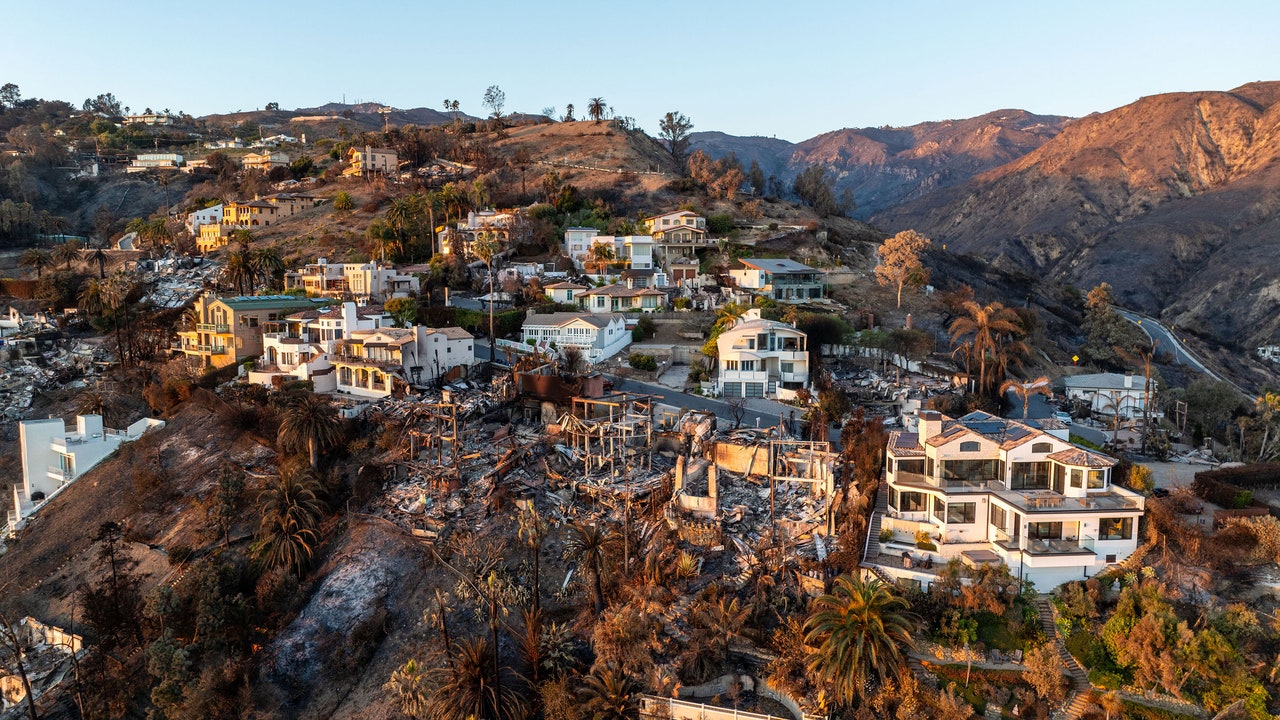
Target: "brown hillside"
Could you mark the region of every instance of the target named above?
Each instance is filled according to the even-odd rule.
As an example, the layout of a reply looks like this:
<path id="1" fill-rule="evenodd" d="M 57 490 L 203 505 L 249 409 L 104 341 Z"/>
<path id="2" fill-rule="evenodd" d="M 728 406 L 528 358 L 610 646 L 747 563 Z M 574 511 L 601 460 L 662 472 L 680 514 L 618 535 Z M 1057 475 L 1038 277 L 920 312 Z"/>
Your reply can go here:
<path id="1" fill-rule="evenodd" d="M 1276 303 L 1280 206 L 1274 192 L 1280 169 L 1280 83 L 1257 83 L 1229 92 L 1178 93 L 1148 97 L 1124 107 L 1078 120 L 1036 151 L 960 185 L 877 215 L 874 220 L 890 229 L 916 227 L 960 252 L 977 254 L 1009 269 L 1038 274 L 1088 287 L 1102 281 L 1112 283 L 1124 303 L 1228 342 L 1252 345 L 1273 337 L 1277 329 Z"/>

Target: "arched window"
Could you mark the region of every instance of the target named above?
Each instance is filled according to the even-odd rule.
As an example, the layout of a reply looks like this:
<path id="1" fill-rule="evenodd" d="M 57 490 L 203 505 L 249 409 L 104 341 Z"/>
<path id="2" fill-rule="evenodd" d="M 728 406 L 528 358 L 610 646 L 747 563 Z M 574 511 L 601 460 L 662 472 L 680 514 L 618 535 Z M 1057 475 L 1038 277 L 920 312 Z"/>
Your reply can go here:
<path id="1" fill-rule="evenodd" d="M 968 441 L 960 443 L 959 448 L 959 452 L 978 452 L 981 448 L 980 443 L 976 441 Z"/>
<path id="2" fill-rule="evenodd" d="M 1031 452 L 1036 453 L 1048 453 L 1052 452 L 1052 444 L 1047 442 L 1038 442 L 1032 444 Z"/>

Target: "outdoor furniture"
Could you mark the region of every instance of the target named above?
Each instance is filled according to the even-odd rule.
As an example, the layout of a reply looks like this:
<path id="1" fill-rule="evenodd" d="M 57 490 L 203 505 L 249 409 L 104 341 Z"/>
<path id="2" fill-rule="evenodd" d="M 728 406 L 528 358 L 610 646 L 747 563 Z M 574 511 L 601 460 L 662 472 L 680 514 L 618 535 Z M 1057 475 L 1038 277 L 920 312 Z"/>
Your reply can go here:
<path id="1" fill-rule="evenodd" d="M 1020 649 L 1014 649 L 1012 656 L 1012 662 L 1016 664 L 1021 664 L 1023 657 L 1023 651 Z"/>

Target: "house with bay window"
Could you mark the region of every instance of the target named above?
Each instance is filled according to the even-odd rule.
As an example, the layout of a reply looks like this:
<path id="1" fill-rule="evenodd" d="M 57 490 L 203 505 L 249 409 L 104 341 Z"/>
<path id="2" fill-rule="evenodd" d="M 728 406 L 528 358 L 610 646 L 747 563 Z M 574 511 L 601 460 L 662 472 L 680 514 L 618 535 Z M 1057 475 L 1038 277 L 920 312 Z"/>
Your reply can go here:
<path id="1" fill-rule="evenodd" d="M 1072 444 L 1066 426 L 1055 420 L 1012 420 L 977 411 L 954 420 L 934 411 L 923 411 L 916 432 L 891 431 L 887 446 L 884 510 L 874 512 L 863 568 L 898 581 L 927 586 L 944 563 L 956 557 L 968 565 L 1004 562 L 1016 576 L 1032 580 L 1042 592 L 1068 581 L 1088 578 L 1124 560 L 1136 550 L 1138 521 L 1145 509 L 1143 496 L 1111 483 L 1116 459 Z M 883 529 L 892 532 L 892 539 L 880 541 Z"/>
<path id="2" fill-rule="evenodd" d="M 760 319 L 758 309 L 752 309 L 735 325 L 717 337 L 718 365 L 717 384 L 721 397 L 769 397 L 781 400 L 792 399 L 799 389 L 808 387 L 809 381 L 807 335 L 790 324 Z"/>

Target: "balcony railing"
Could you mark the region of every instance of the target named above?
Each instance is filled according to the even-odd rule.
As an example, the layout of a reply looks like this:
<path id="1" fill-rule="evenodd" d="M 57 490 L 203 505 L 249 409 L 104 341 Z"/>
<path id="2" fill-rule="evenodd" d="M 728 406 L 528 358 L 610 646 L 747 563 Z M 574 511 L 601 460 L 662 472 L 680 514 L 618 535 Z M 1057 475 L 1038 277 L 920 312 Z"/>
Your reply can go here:
<path id="1" fill-rule="evenodd" d="M 185 349 L 191 351 L 216 355 L 225 354 L 227 351 L 226 347 L 222 345 L 202 344 L 188 344 Z"/>
<path id="2" fill-rule="evenodd" d="M 899 487 L 915 487 L 942 490 L 949 492 L 983 492 L 989 489 L 989 485 L 996 482 L 996 478 L 942 479 L 906 471 L 899 471 L 890 475 L 891 480 Z"/>
<path id="3" fill-rule="evenodd" d="M 993 541 L 998 545 L 1007 550 L 1020 550 L 1032 556 L 1096 554 L 1095 544 L 1095 538 L 1087 536 L 1076 538 L 1072 537 L 1062 538 L 1033 538 L 1027 537 L 1015 538 L 1011 536 L 1004 530 L 997 528 L 993 530 Z"/>
<path id="4" fill-rule="evenodd" d="M 227 324 L 196 323 L 196 330 L 199 332 L 206 332 L 220 334 L 225 334 L 230 332 L 229 325 Z"/>
<path id="5" fill-rule="evenodd" d="M 1133 493 L 1122 492 L 1117 488 L 1107 492 L 1091 494 L 1083 497 L 1069 497 L 1050 490 L 1018 491 L 1006 490 L 1001 484 L 991 486 L 999 498 L 1023 512 L 1031 513 L 1050 512 L 1107 511 L 1139 511 L 1143 509 L 1142 497 Z"/>

